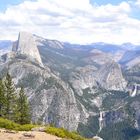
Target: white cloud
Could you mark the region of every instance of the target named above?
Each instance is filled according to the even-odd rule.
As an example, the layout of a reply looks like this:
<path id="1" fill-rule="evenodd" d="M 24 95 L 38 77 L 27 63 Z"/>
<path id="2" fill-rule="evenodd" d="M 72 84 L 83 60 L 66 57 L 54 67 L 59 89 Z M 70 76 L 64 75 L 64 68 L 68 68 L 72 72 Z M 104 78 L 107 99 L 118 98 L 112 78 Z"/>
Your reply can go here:
<path id="1" fill-rule="evenodd" d="M 138 6 L 140 6 L 140 0 L 136 0 L 136 3 L 134 3 Z"/>
<path id="2" fill-rule="evenodd" d="M 1 33 L 0 35 L 0 39 L 16 39 L 19 31 L 27 31 L 42 36 L 46 38 L 56 39 L 62 41 L 66 41 L 74 43 L 80 43 L 82 44 L 96 42 L 100 42 L 117 43 L 117 44 L 125 42 L 129 42 L 137 44 L 140 43 L 140 38 L 139 40 L 140 32 L 140 20 L 128 17 L 132 10 L 130 4 L 126 2 L 123 2 L 117 5 L 113 5 L 109 4 L 100 6 L 96 5 L 92 5 L 89 0 L 47 0 L 37 0 L 36 2 L 26 1 L 18 5 L 14 6 L 10 6 L 4 13 L 0 13 L 0 29 Z"/>

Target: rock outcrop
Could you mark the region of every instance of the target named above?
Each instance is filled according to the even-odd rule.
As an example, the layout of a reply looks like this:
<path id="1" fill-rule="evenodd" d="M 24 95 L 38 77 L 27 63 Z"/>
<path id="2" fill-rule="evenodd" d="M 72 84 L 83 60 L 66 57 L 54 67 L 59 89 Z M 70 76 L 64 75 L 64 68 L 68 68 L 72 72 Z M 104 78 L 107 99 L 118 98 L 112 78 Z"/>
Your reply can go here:
<path id="1" fill-rule="evenodd" d="M 123 77 L 121 70 L 121 67 L 115 62 L 110 62 L 105 64 L 104 64 L 101 68 L 96 75 L 98 83 L 104 88 L 108 90 L 115 90 L 124 91 L 126 87 L 127 83 Z"/>
<path id="2" fill-rule="evenodd" d="M 30 58 L 35 60 L 36 61 L 42 66 L 43 66 L 42 60 L 41 59 L 40 54 L 37 47 L 37 43 L 35 39 L 35 36 L 29 33 L 25 32 L 20 32 L 18 37 L 18 41 L 13 44 L 13 46 L 12 50 L 17 53 L 20 54 L 26 55 L 26 56 L 30 57 Z"/>
<path id="3" fill-rule="evenodd" d="M 0 72 L 1 70 L 1 74 L 6 74 L 7 70 L 13 78 L 13 80 L 17 87 L 22 86 L 24 86 L 25 90 L 26 93 L 31 106 L 32 120 L 32 121 L 36 123 L 49 124 L 53 124 L 58 127 L 63 127 L 68 129 L 69 130 L 76 130 L 78 126 L 78 124 L 83 114 L 83 110 L 79 110 L 77 102 L 73 92 L 68 85 L 63 82 L 59 77 L 57 77 L 53 74 L 51 72 L 49 68 L 45 68 L 38 67 L 34 65 L 26 60 L 15 59 L 12 61 L 8 62 L 4 65 L 1 65 Z"/>

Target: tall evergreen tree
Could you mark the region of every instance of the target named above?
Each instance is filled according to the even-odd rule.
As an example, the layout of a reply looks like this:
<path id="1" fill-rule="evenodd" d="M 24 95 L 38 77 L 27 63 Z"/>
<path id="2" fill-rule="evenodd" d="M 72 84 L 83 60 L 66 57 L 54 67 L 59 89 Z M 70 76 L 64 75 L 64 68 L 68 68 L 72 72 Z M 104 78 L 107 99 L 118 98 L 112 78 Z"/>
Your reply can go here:
<path id="1" fill-rule="evenodd" d="M 15 112 L 16 102 L 16 94 L 14 84 L 13 84 L 11 76 L 9 74 L 8 72 L 4 80 L 4 85 L 5 99 L 4 115 L 5 118 L 12 120 L 14 119 Z"/>
<path id="2" fill-rule="evenodd" d="M 23 86 L 20 90 L 18 99 L 17 100 L 17 109 L 16 122 L 22 124 L 26 124 L 30 123 L 30 117 L 29 106 L 26 95 L 25 94 Z"/>
<path id="3" fill-rule="evenodd" d="M 0 117 L 3 117 L 4 113 L 3 115 L 4 111 L 3 113 L 4 110 L 5 102 L 5 97 L 4 92 L 5 94 L 4 90 L 4 86 L 1 78 L 0 80 Z"/>

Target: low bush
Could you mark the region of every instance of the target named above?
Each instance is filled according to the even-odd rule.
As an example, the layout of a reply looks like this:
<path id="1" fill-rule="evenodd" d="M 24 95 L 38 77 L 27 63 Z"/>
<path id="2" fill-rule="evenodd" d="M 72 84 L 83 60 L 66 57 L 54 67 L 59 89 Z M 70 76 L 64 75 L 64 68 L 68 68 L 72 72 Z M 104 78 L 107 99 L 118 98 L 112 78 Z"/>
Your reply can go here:
<path id="1" fill-rule="evenodd" d="M 30 124 L 22 125 L 18 124 L 6 119 L 2 118 L 0 118 L 0 128 L 11 129 L 9 130 L 23 131 L 28 131 L 37 126 Z"/>
<path id="2" fill-rule="evenodd" d="M 48 133 L 62 138 L 65 138 L 66 136 L 63 130 L 61 129 L 56 128 L 54 127 L 50 127 L 50 126 L 46 128 L 46 133 Z"/>
<path id="3" fill-rule="evenodd" d="M 4 128 L 12 130 L 17 130 L 20 126 L 20 125 L 15 123 L 11 121 L 6 119 L 0 118 L 0 128 Z"/>
<path id="4" fill-rule="evenodd" d="M 86 139 L 82 137 L 78 134 L 74 132 L 70 132 L 66 130 L 63 128 L 57 128 L 49 126 L 46 128 L 46 133 L 48 133 L 59 137 L 64 138 L 76 140 L 86 140 Z"/>
<path id="5" fill-rule="evenodd" d="M 26 124 L 24 125 L 20 125 L 19 129 L 17 130 L 22 131 L 29 131 L 33 128 L 37 126 L 30 124 Z"/>
<path id="6" fill-rule="evenodd" d="M 71 140 L 86 140 L 86 139 L 82 137 L 76 132 L 70 132 L 63 128 L 56 128 L 52 126 L 47 126 L 45 131 L 47 131 L 45 132 L 59 137 L 64 138 Z M 40 127 L 37 125 L 28 124 L 24 125 L 21 125 L 6 119 L 2 118 L 0 118 L 0 128 L 3 128 L 11 130 L 20 131 L 29 131 L 33 128 L 36 127 Z"/>

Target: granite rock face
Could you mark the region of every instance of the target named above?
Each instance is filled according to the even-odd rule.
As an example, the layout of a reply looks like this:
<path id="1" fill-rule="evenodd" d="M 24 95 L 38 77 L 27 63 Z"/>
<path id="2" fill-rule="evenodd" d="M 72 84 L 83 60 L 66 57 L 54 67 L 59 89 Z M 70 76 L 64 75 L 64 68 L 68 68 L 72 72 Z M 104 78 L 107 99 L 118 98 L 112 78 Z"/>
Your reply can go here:
<path id="1" fill-rule="evenodd" d="M 5 63 L 7 64 L 1 65 L 1 66 L 0 70 L 3 75 L 8 71 L 12 77 L 14 82 L 15 83 L 17 87 L 22 86 L 24 86 L 30 105 L 31 105 L 32 121 L 36 123 L 51 124 L 49 123 L 53 124 L 58 127 L 63 127 L 69 130 L 76 130 L 81 119 L 84 114 L 83 110 L 79 110 L 77 102 L 73 92 L 68 85 L 63 82 L 60 78 L 52 74 L 49 68 L 45 68 L 38 67 L 35 65 L 25 60 L 16 59 L 16 60 Z"/>
<path id="2" fill-rule="evenodd" d="M 75 71 L 72 72 L 72 74 L 70 74 L 70 78 L 69 80 L 74 89 L 76 90 L 79 95 L 83 95 L 82 89 L 83 90 L 87 88 L 93 89 L 91 88 L 95 87 L 99 87 L 108 90 L 125 91 L 126 85 L 127 85 L 127 81 L 124 78 L 122 74 L 120 65 L 113 61 L 112 62 L 108 62 L 98 67 L 91 65 L 87 65 L 84 67 L 77 67 Z"/>
<path id="3" fill-rule="evenodd" d="M 26 55 L 30 57 L 36 61 L 42 66 L 43 66 L 42 60 L 41 59 L 40 54 L 37 47 L 37 43 L 35 39 L 35 36 L 29 33 L 25 32 L 20 32 L 18 37 L 18 41 L 13 44 L 13 46 L 12 50 L 17 53 Z"/>
<path id="4" fill-rule="evenodd" d="M 106 89 L 111 90 L 117 90 L 121 91 L 125 90 L 127 83 L 123 76 L 121 71 L 121 67 L 119 66 L 120 65 L 114 62 L 110 63 L 108 63 L 104 64 L 98 72 L 96 76 L 97 78 L 98 83 L 100 83 L 100 85 Z"/>
<path id="5" fill-rule="evenodd" d="M 132 102 L 131 106 L 133 110 L 134 108 L 134 113 L 135 113 L 134 117 L 135 125 L 136 129 L 140 131 L 140 102 L 139 101 L 134 101 L 136 102 Z"/>

